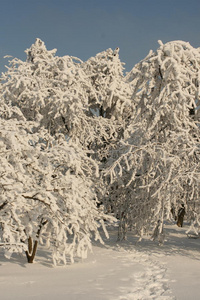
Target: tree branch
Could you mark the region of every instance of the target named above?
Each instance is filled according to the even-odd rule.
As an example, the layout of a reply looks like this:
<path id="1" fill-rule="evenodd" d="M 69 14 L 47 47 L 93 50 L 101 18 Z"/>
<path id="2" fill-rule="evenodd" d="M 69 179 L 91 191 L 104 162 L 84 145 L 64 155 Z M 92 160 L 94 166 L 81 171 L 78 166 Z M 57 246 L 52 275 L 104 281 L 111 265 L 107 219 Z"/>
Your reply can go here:
<path id="1" fill-rule="evenodd" d="M 1 211 L 4 207 L 4 205 L 5 207 L 8 203 L 7 199 L 3 204 L 0 205 L 0 209 Z"/>
<path id="2" fill-rule="evenodd" d="M 163 80 L 163 76 L 161 71 L 161 67 L 159 65 L 159 73 L 162 80 Z"/>

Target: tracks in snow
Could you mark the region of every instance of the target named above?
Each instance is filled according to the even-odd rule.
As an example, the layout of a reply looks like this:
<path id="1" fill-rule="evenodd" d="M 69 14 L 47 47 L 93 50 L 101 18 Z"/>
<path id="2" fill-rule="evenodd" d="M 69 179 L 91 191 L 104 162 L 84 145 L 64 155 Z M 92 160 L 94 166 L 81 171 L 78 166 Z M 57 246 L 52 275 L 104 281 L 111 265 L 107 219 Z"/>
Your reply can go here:
<path id="1" fill-rule="evenodd" d="M 136 250 L 124 250 L 123 248 L 119 248 L 120 252 L 122 251 L 126 252 L 132 261 L 141 265 L 143 271 L 139 272 L 134 272 L 131 276 L 131 286 L 122 288 L 119 290 L 123 291 L 123 295 L 119 296 L 118 300 L 151 300 L 149 299 L 156 300 L 175 300 L 176 298 L 172 295 L 168 284 L 169 282 L 167 275 L 167 271 L 166 267 L 155 259 L 148 253 L 140 252 Z"/>

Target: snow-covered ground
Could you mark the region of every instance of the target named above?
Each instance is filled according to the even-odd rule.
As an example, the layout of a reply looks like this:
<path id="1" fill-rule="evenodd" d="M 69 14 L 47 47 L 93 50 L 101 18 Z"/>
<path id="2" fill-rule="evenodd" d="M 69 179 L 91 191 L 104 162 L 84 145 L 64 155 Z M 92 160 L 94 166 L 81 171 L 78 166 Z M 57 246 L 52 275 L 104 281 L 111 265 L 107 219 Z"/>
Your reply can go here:
<path id="1" fill-rule="evenodd" d="M 167 299 L 196 300 L 200 299 L 200 238 L 196 239 L 189 239 L 185 234 L 186 228 L 179 228 L 175 225 L 168 225 L 166 232 L 166 240 L 164 245 L 160 246 L 156 243 L 146 239 L 138 244 L 129 232 L 128 241 L 116 243 L 116 229 L 110 230 L 110 238 L 107 242 L 106 247 L 96 244 L 86 260 L 67 266 L 52 267 L 51 259 L 40 248 L 34 264 L 27 264 L 25 258 L 16 255 L 10 260 L 6 260 L 1 252 L 0 255 L 0 300 L 27 300 L 31 299 L 44 300 L 76 300 L 130 300 Z"/>

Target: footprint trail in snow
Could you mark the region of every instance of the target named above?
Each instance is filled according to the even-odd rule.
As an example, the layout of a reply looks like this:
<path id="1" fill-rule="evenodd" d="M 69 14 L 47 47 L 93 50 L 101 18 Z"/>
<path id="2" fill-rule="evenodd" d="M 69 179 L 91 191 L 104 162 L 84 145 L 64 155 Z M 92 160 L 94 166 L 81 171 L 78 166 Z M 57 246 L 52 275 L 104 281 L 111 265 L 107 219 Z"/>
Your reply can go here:
<path id="1" fill-rule="evenodd" d="M 121 296 L 119 296 L 117 300 L 151 300 L 149 299 L 158 300 L 175 300 L 176 298 L 172 295 L 168 284 L 169 282 L 165 275 L 167 270 L 164 265 L 159 262 L 152 259 L 150 255 L 143 253 L 141 253 L 135 250 L 136 251 L 131 251 L 131 258 L 135 263 L 139 263 L 143 268 L 142 272 L 134 272 L 131 278 L 132 286 L 128 287 L 120 287 Z"/>

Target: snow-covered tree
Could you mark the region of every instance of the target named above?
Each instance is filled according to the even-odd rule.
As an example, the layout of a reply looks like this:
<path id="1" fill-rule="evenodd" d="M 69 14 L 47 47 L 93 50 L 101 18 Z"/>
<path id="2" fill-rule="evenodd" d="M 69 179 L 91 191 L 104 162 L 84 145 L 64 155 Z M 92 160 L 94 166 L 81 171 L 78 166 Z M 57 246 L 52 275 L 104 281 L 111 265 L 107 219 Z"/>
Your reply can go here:
<path id="1" fill-rule="evenodd" d="M 171 218 L 171 208 L 176 215 L 179 207 L 184 203 L 188 220 L 193 220 L 193 226 L 198 225 L 200 216 L 199 185 L 200 178 L 199 151 L 199 125 L 198 121 L 200 85 L 200 50 L 194 48 L 181 40 L 164 44 L 160 41 L 160 46 L 156 52 L 151 51 L 145 59 L 140 62 L 124 77 L 122 64 L 119 58 L 119 49 L 109 49 L 84 62 L 77 58 L 69 56 L 60 57 L 56 56 L 56 50 L 48 51 L 42 41 L 38 39 L 26 52 L 27 58 L 25 62 L 18 59 L 12 59 L 7 71 L 2 75 L 0 85 L 0 223 L 0 245 L 6 249 L 6 254 L 10 256 L 14 252 L 26 251 L 28 262 L 33 261 L 38 243 L 46 243 L 52 252 L 54 263 L 65 262 L 68 257 L 73 261 L 74 257 L 83 257 L 91 247 L 91 234 L 102 242 L 98 229 L 106 217 L 103 211 L 97 208 L 98 201 L 104 202 L 108 211 L 112 211 L 119 220 L 119 239 L 125 238 L 127 230 L 131 228 L 140 236 L 154 227 L 153 239 L 157 238 L 161 241 L 164 237 L 163 228 L 164 219 Z M 104 178 L 98 175 L 99 166 Z"/>
<path id="2" fill-rule="evenodd" d="M 36 41 L 30 48 L 26 50 L 27 58 L 25 62 L 15 58 L 10 61 L 10 66 L 7 71 L 2 76 L 3 83 L 1 88 L 3 97 L 6 103 L 19 108 L 27 120 L 39 122 L 39 127 L 46 127 L 52 136 L 58 133 L 63 133 L 75 142 L 79 142 L 82 148 L 96 151 L 99 146 L 106 152 L 105 145 L 115 137 L 119 135 L 122 119 L 120 119 L 120 124 L 115 121 L 114 113 L 112 111 L 113 121 L 100 117 L 96 109 L 103 100 L 102 109 L 107 109 L 106 105 L 118 107 L 118 111 L 123 110 L 121 106 L 127 106 L 128 101 L 127 92 L 128 88 L 119 88 L 124 85 L 121 67 L 117 52 L 111 56 L 117 61 L 111 62 L 108 59 L 102 64 L 101 69 L 107 63 L 109 71 L 106 80 L 106 84 L 103 83 L 103 77 L 106 72 L 98 71 L 96 65 L 92 70 L 90 60 L 84 64 L 80 59 L 70 56 L 60 57 L 56 56 L 56 49 L 49 51 L 46 48 L 44 42 L 37 38 Z M 97 86 L 97 82 L 93 80 L 94 73 L 98 76 L 102 86 L 100 91 Z M 106 155 L 101 153 L 100 158 Z"/>
<path id="3" fill-rule="evenodd" d="M 40 124 L 49 130 L 51 134 L 57 132 L 63 132 L 68 134 L 75 127 L 84 111 L 87 109 L 87 83 L 80 68 L 80 63 L 76 62 L 74 58 L 69 56 L 59 57 L 55 56 L 56 49 L 49 51 L 46 48 L 44 42 L 37 38 L 36 41 L 30 48 L 26 50 L 27 58 L 25 62 L 15 58 L 10 61 L 10 66 L 2 78 L 4 82 L 3 87 L 3 96 L 6 102 L 19 107 L 22 111 L 27 120 L 40 120 Z"/>
<path id="4" fill-rule="evenodd" d="M 134 67 L 126 78 L 132 86 L 132 98 L 136 106 L 136 113 L 132 118 L 127 131 L 127 138 L 113 154 L 113 162 L 107 171 L 109 175 L 109 181 L 112 186 L 112 191 L 108 198 L 120 218 L 119 238 L 125 238 L 127 227 L 133 227 L 137 234 L 141 235 L 153 225 L 159 238 L 163 239 L 163 220 L 170 217 L 172 205 L 176 212 L 181 204 L 185 204 L 188 220 L 200 214 L 199 205 L 199 182 L 200 178 L 199 151 L 199 128 L 196 116 L 200 92 L 200 49 L 195 49 L 188 43 L 177 41 L 165 44 L 161 42 L 159 49 L 155 52 L 150 51 L 149 55 Z"/>
<path id="5" fill-rule="evenodd" d="M 39 242 L 46 245 L 52 253 L 54 264 L 61 262 L 66 263 L 68 257 L 73 263 L 74 257 L 84 258 L 91 247 L 91 241 L 92 237 L 103 242 L 98 231 L 99 226 L 103 226 L 107 235 L 103 222 L 106 217 L 101 209 L 97 208 L 96 186 L 95 182 L 98 175 L 98 166 L 80 147 L 67 141 L 64 135 L 60 133 L 55 139 L 44 129 L 38 129 L 37 122 L 21 120 L 20 110 L 16 115 L 16 108 L 5 105 L 4 114 L 1 108 L 0 128 L 0 241 L 0 246 L 5 249 L 5 253 L 8 257 L 14 252 L 26 252 L 28 262 L 32 262 Z"/>
<path id="6" fill-rule="evenodd" d="M 130 100 L 130 88 L 128 83 L 124 79 L 123 71 L 124 69 L 123 64 L 120 60 L 119 55 L 119 48 L 117 48 L 113 51 L 112 49 L 107 49 L 107 50 L 97 54 L 96 56 L 91 58 L 83 64 L 83 68 L 88 75 L 95 90 L 95 96 L 90 94 L 90 105 L 96 112 L 99 115 L 106 118 L 110 118 L 119 120 L 124 121 L 124 119 L 130 117 L 131 113 L 132 103 Z"/>
<path id="7" fill-rule="evenodd" d="M 123 72 L 124 70 L 124 63 L 121 62 L 119 56 L 119 47 L 114 50 L 110 49 L 99 53 L 94 57 L 92 57 L 82 64 L 81 66 L 88 78 L 93 89 L 88 94 L 88 102 L 91 114 L 94 116 L 97 122 L 100 122 L 102 129 L 105 128 L 100 136 L 103 143 L 99 140 L 96 147 L 101 160 L 108 157 L 110 149 L 115 148 L 116 143 L 119 139 L 123 138 L 125 129 L 134 110 L 134 103 L 130 100 L 131 92 L 128 81 L 125 81 Z M 99 119 L 96 119 L 97 115 Z"/>

